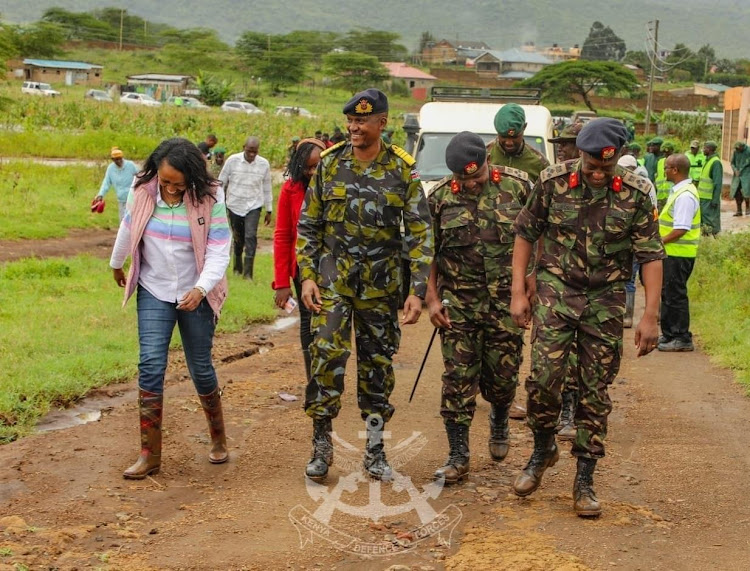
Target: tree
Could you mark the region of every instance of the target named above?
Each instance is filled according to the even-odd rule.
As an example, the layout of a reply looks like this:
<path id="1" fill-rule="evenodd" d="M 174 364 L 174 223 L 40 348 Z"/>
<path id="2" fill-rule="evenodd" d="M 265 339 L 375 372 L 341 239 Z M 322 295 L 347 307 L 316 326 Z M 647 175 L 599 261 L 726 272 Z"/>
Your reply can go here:
<path id="1" fill-rule="evenodd" d="M 639 67 L 644 70 L 647 75 L 650 73 L 650 68 L 651 66 L 648 55 L 645 51 L 627 51 L 621 63 L 626 64 L 635 65 Z"/>
<path id="2" fill-rule="evenodd" d="M 88 40 L 115 41 L 119 36 L 119 19 L 116 28 L 115 28 L 106 23 L 99 20 L 91 14 L 80 12 L 73 12 L 57 7 L 47 9 L 43 14 L 42 21 L 46 22 L 59 24 L 65 31 L 67 40 Z"/>
<path id="3" fill-rule="evenodd" d="M 400 37 L 396 33 L 366 29 L 349 31 L 341 43 L 344 48 L 351 52 L 365 53 L 375 56 L 378 61 L 404 61 L 408 55 L 408 51 L 406 47 L 394 42 Z"/>
<path id="4" fill-rule="evenodd" d="M 231 53 L 230 47 L 219 39 L 218 34 L 214 29 L 196 28 L 184 30 L 172 30 L 164 33 L 165 45 L 163 51 L 164 59 L 174 68 L 183 72 L 195 73 L 201 69 L 213 69 L 220 68 L 223 64 L 222 58 L 228 57 Z"/>
<path id="5" fill-rule="evenodd" d="M 381 64 L 375 56 L 356 52 L 341 52 L 326 55 L 323 59 L 324 63 L 323 67 L 325 72 L 335 77 L 336 83 L 352 91 L 356 91 L 384 82 L 389 76 L 387 69 Z"/>
<path id="6" fill-rule="evenodd" d="M 581 59 L 587 60 L 610 61 L 620 61 L 626 55 L 626 46 L 624 41 L 615 34 L 609 26 L 605 27 L 601 22 L 595 21 L 592 25 L 588 36 L 584 42 L 581 53 Z"/>
<path id="7" fill-rule="evenodd" d="M 639 87 L 636 77 L 632 72 L 619 63 L 598 61 L 573 60 L 547 66 L 531 78 L 520 83 L 522 87 L 542 87 L 544 100 L 568 101 L 575 102 L 575 96 L 579 96 L 590 110 L 595 111 L 588 96 L 596 89 L 604 89 L 611 94 L 626 92 L 632 95 Z"/>
<path id="8" fill-rule="evenodd" d="M 62 45 L 65 40 L 65 30 L 59 25 L 54 23 L 42 21 L 39 21 L 30 25 L 18 28 L 16 34 L 16 43 L 18 54 L 22 57 L 53 58 L 63 53 Z"/>
<path id="9" fill-rule="evenodd" d="M 422 53 L 427 46 L 435 42 L 433 35 L 428 31 L 424 31 L 421 35 L 418 48 L 418 53 Z"/>
<path id="10" fill-rule="evenodd" d="M 220 106 L 225 101 L 232 99 L 232 95 L 234 87 L 232 82 L 225 80 L 219 80 L 214 76 L 201 70 L 196 77 L 196 83 L 199 89 L 200 94 L 200 98 L 205 104 L 213 106 Z"/>
<path id="11" fill-rule="evenodd" d="M 285 47 L 267 52 L 267 56 L 260 59 L 255 66 L 255 70 L 262 79 L 270 84 L 273 92 L 279 92 L 281 87 L 301 83 L 305 75 L 309 54 L 301 47 L 287 48 Z"/>

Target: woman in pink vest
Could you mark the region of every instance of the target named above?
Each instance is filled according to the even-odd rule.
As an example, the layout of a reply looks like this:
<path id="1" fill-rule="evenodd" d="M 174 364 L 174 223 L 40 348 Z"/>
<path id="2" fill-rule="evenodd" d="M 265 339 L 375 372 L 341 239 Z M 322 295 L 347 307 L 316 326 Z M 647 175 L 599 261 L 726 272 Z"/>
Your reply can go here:
<path id="1" fill-rule="evenodd" d="M 211 463 L 224 463 L 228 457 L 220 393 L 211 355 L 215 326 L 227 293 L 226 271 L 230 253 L 230 234 L 221 186 L 208 174 L 204 157 L 193 143 L 184 139 L 174 138 L 162 142 L 147 159 L 128 196 L 125 216 L 120 226 L 110 261 L 116 283 L 125 289 L 124 303 L 136 292 L 140 352 L 139 373 L 141 452 L 137 462 L 123 473 L 125 479 L 141 479 L 159 471 L 161 463 L 163 393 L 169 346 L 175 324 L 179 327 L 187 365 L 208 421 L 212 444 L 209 459 Z M 128 255 L 132 260 L 127 279 L 122 269 Z"/>

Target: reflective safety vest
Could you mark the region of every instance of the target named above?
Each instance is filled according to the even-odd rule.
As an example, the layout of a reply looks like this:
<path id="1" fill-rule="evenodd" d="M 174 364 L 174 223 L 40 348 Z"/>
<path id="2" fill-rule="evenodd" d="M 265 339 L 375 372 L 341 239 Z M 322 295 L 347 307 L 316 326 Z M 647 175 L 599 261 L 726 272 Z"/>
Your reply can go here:
<path id="1" fill-rule="evenodd" d="M 719 160 L 718 155 L 712 155 L 708 160 L 701 171 L 699 182 L 697 189 L 699 198 L 705 200 L 713 200 L 714 185 L 713 180 L 711 177 L 711 170 L 714 163 Z"/>
<path id="2" fill-rule="evenodd" d="M 704 154 L 701 152 L 694 154 L 689 152 L 685 153 L 689 160 L 691 165 L 689 175 L 695 184 L 699 181 L 701 172 L 706 159 Z"/>
<path id="3" fill-rule="evenodd" d="M 663 157 L 658 160 L 657 165 L 655 178 L 654 182 L 657 193 L 657 201 L 666 200 L 672 187 L 674 186 L 674 183 L 668 180 L 665 173 L 665 165 L 666 157 Z"/>
<path id="4" fill-rule="evenodd" d="M 698 245 L 700 238 L 701 218 L 700 207 L 697 207 L 694 214 L 691 224 L 691 228 L 677 240 L 663 245 L 668 256 L 678 257 L 695 258 L 697 254 Z M 678 197 L 685 193 L 690 193 L 698 200 L 698 192 L 693 184 L 689 183 L 681 188 L 676 192 L 671 193 L 666 203 L 659 216 L 659 233 L 662 238 L 666 236 L 673 230 L 674 222 L 674 205 Z"/>

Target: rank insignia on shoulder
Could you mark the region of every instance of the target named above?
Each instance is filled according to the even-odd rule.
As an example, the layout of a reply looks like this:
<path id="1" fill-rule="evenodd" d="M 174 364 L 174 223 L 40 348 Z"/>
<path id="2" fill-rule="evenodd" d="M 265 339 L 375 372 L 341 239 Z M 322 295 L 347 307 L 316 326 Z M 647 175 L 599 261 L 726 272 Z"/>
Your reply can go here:
<path id="1" fill-rule="evenodd" d="M 573 171 L 575 172 L 570 173 L 569 180 L 569 188 L 574 188 L 578 187 L 580 183 L 578 171 Z"/>
<path id="2" fill-rule="evenodd" d="M 501 179 L 501 173 L 499 169 L 495 168 L 491 169 L 491 178 L 492 182 L 496 184 L 500 183 Z"/>
<path id="3" fill-rule="evenodd" d="M 657 208 L 655 206 L 653 210 L 654 221 L 657 221 L 659 218 L 659 213 Z"/>
<path id="4" fill-rule="evenodd" d="M 460 183 L 456 180 L 452 178 L 450 185 L 451 192 L 455 195 L 456 194 L 460 191 L 461 187 Z"/>
<path id="5" fill-rule="evenodd" d="M 612 190 L 619 193 L 622 189 L 622 187 L 623 181 L 621 176 L 618 175 L 613 177 L 612 184 Z"/>

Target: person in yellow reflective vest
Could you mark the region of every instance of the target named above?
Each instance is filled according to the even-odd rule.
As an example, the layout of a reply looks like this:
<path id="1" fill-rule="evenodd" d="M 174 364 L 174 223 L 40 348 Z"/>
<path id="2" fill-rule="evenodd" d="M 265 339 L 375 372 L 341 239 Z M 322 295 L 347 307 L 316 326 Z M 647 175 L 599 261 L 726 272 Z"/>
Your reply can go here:
<path id="1" fill-rule="evenodd" d="M 713 141 L 705 141 L 703 150 L 706 160 L 702 170 L 697 188 L 700 201 L 701 216 L 703 226 L 702 231 L 704 235 L 716 236 L 721 231 L 720 216 L 721 193 L 723 182 L 723 167 L 720 159 L 716 152 L 717 148 L 717 143 Z"/>
<path id="2" fill-rule="evenodd" d="M 691 141 L 689 150 L 685 152 L 685 154 L 691 163 L 690 176 L 694 185 L 697 187 L 700 177 L 701 170 L 706 161 L 706 157 L 700 149 L 700 142 L 696 140 Z"/>
<path id="3" fill-rule="evenodd" d="M 657 207 L 660 212 L 666 202 L 673 184 L 667 177 L 665 171 L 665 162 L 667 157 L 674 153 L 674 145 L 669 142 L 665 142 L 661 148 L 663 155 L 657 160 L 656 167 L 656 172 L 654 181 L 654 185 L 656 189 L 657 197 Z"/>
<path id="4" fill-rule="evenodd" d="M 659 216 L 659 231 L 668 258 L 663 261 L 663 280 L 661 298 L 661 324 L 662 334 L 659 339 L 658 350 L 668 352 L 694 351 L 692 335 L 689 329 L 690 319 L 687 283 L 693 269 L 700 239 L 701 219 L 700 203 L 697 190 L 690 179 L 690 160 L 683 154 L 674 154 L 667 158 L 665 168 L 667 176 L 674 184 L 666 203 Z"/>

